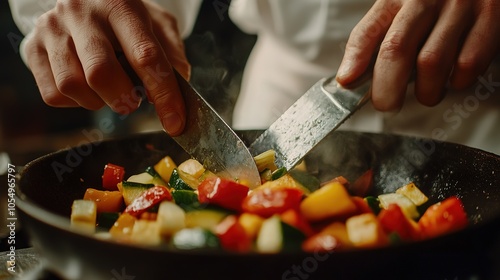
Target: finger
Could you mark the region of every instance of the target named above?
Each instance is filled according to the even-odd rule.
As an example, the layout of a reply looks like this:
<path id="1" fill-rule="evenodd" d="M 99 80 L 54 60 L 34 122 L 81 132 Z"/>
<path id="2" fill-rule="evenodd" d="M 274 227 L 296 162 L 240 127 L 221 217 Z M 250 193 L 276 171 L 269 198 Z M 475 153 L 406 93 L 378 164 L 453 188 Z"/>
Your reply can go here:
<path id="1" fill-rule="evenodd" d="M 462 38 L 472 19 L 469 15 L 472 8 L 472 1 L 466 1 L 461 2 L 453 1 L 447 1 L 443 8 L 438 20 L 431 33 L 421 50 L 418 56 L 416 65 L 417 71 L 415 86 L 415 94 L 418 101 L 423 104 L 429 106 L 433 106 L 440 102 L 445 94 L 446 88 L 446 84 L 449 78 L 459 51 Z"/>
<path id="2" fill-rule="evenodd" d="M 59 92 L 63 95 L 72 99 L 82 107 L 91 110 L 97 110 L 103 107 L 104 103 L 100 97 L 88 86 L 78 57 L 75 52 L 73 41 L 65 36 L 60 36 L 56 38 L 52 37 L 48 38 L 47 49 L 50 50 L 48 56 L 55 83 Z"/>
<path id="3" fill-rule="evenodd" d="M 91 89 L 98 94 L 99 98 L 103 100 L 112 110 L 120 114 L 129 114 L 137 109 L 140 104 L 141 98 L 131 79 L 125 71 L 116 56 L 114 48 L 110 40 L 113 40 L 113 35 L 108 31 L 102 29 L 99 21 L 85 22 L 85 29 L 90 31 L 79 30 L 82 23 L 75 22 L 69 27 L 72 32 L 75 43 L 76 49 L 84 74 L 86 82 Z"/>
<path id="4" fill-rule="evenodd" d="M 475 23 L 469 32 L 465 40 L 462 48 L 456 62 L 450 81 L 452 87 L 456 89 L 462 89 L 472 85 L 476 80 L 478 76 L 483 74 L 499 50 L 500 44 L 500 40 L 499 36 L 495 35 L 500 33 L 500 25 L 497 23 L 500 16 L 500 1 L 483 1 L 489 5 L 479 6 L 480 12 L 476 15 L 476 19 Z"/>
<path id="5" fill-rule="evenodd" d="M 344 56 L 338 70 L 336 79 L 340 83 L 345 85 L 350 83 L 357 79 L 367 68 L 379 45 L 382 41 L 395 16 L 401 7 L 396 1 L 377 1 L 374 5 L 352 31 L 347 42 Z"/>
<path id="6" fill-rule="evenodd" d="M 114 32 L 123 49 L 123 51 L 130 64 L 142 81 L 148 95 L 155 105 L 156 110 L 164 128 L 172 136 L 179 135 L 183 130 L 185 123 L 185 109 L 183 99 L 170 63 L 153 33 L 151 23 L 148 17 L 145 7 L 139 2 L 130 2 L 130 5 L 123 5 L 112 11 L 109 18 Z M 133 13 L 142 15 L 142 17 L 130 17 Z"/>
<path id="7" fill-rule="evenodd" d="M 33 34 L 41 34 L 36 30 L 26 37 L 25 47 L 26 61 L 34 77 L 41 96 L 43 100 L 47 105 L 55 107 L 78 107 L 79 105 L 73 100 L 61 94 L 57 88 L 51 68 L 46 49 L 42 41 L 36 36 Z M 43 21 L 45 17 L 41 17 L 39 21 Z"/>
<path id="8" fill-rule="evenodd" d="M 382 43 L 381 43 L 374 69 L 372 87 L 372 101 L 375 108 L 381 111 L 396 111 L 401 108 L 409 79 L 414 67 L 418 49 L 427 35 L 436 18 L 435 14 L 437 10 L 433 1 L 410 0 L 412 1 L 407 1 L 395 18 Z"/>

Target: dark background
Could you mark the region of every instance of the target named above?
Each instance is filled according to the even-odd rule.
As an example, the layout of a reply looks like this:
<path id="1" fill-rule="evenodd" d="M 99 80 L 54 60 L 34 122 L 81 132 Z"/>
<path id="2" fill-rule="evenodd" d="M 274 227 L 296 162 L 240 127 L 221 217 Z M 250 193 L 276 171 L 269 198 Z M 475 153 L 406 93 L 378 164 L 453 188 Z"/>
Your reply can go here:
<path id="1" fill-rule="evenodd" d="M 46 105 L 40 96 L 33 77 L 19 56 L 18 47 L 22 34 L 14 24 L 7 1 L 0 1 L 0 62 L 0 152 L 7 151 L 14 164 L 21 165 L 43 154 L 65 147 L 78 144 L 88 139 L 82 139 L 82 129 L 91 129 L 97 125 L 99 118 L 110 117 L 116 120 L 116 129 L 106 137 L 120 137 L 150 129 L 157 129 L 159 124 L 152 106 L 144 101 L 139 110 L 123 120 L 106 108 L 94 113 L 80 108 L 53 108 Z M 199 16 L 191 36 L 185 40 L 187 56 L 192 65 L 192 84 L 223 117 L 229 124 L 233 106 L 238 94 L 241 73 L 256 37 L 241 32 L 230 20 L 227 13 L 227 8 L 230 2 L 226 0 L 211 0 L 203 2 Z"/>

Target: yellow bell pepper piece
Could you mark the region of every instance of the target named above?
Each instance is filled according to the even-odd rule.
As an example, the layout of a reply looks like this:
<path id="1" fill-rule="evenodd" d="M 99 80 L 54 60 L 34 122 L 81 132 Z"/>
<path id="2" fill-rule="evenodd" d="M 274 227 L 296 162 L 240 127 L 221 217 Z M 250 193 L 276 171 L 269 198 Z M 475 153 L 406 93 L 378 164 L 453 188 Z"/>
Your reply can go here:
<path id="1" fill-rule="evenodd" d="M 310 221 L 318 221 L 329 218 L 347 215 L 356 212 L 357 208 L 346 189 L 340 182 L 331 182 L 312 193 L 301 202 L 300 209 L 306 219 Z"/>

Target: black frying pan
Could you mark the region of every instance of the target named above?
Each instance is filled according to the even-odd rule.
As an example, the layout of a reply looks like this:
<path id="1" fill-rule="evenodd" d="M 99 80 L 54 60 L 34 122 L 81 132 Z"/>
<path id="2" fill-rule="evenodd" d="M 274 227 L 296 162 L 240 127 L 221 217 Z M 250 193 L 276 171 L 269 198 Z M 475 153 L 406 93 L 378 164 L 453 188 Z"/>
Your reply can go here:
<path id="1" fill-rule="evenodd" d="M 49 262 L 52 269 L 67 278 L 92 279 L 293 279 L 472 279 L 500 279 L 500 195 L 500 156 L 459 145 L 422 139 L 390 135 L 347 132 L 334 132 L 305 158 L 310 171 L 325 181 L 341 174 L 351 181 L 369 168 L 374 170 L 375 194 L 393 191 L 412 180 L 431 198 L 431 204 L 454 194 L 462 198 L 471 223 L 465 230 L 430 240 L 377 249 L 321 254 L 307 254 L 303 253 L 268 255 L 197 251 L 176 251 L 119 244 L 76 233 L 69 229 L 70 208 L 73 200 L 82 198 L 86 187 L 99 187 L 103 166 L 109 162 L 124 166 L 129 175 L 140 172 L 167 154 L 179 163 L 189 157 L 164 133 L 144 134 L 125 139 L 97 142 L 47 155 L 28 164 L 22 173 L 19 183 L 17 205 L 21 213 L 22 222 L 30 234 L 34 246 Z M 248 142 L 255 138 L 261 131 L 241 131 L 241 136 Z"/>

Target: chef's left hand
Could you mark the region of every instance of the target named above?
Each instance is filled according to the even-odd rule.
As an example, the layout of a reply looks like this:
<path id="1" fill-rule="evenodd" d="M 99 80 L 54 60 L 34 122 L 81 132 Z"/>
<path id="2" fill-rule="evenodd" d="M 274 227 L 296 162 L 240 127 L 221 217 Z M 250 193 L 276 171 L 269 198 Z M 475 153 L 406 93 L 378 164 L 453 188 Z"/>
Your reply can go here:
<path id="1" fill-rule="evenodd" d="M 353 30 L 347 44 L 345 54 L 337 75 L 337 81 L 344 85 L 353 81 L 363 73 L 369 64 L 372 57 L 378 52 L 374 68 L 372 88 L 372 101 L 375 108 L 380 111 L 396 111 L 401 108 L 409 79 L 415 70 L 415 94 L 418 101 L 426 106 L 433 106 L 440 102 L 448 88 L 462 89 L 472 85 L 479 75 L 483 74 L 500 49 L 500 0 L 467 0 L 463 1 L 447 0 L 378 0 Z"/>

